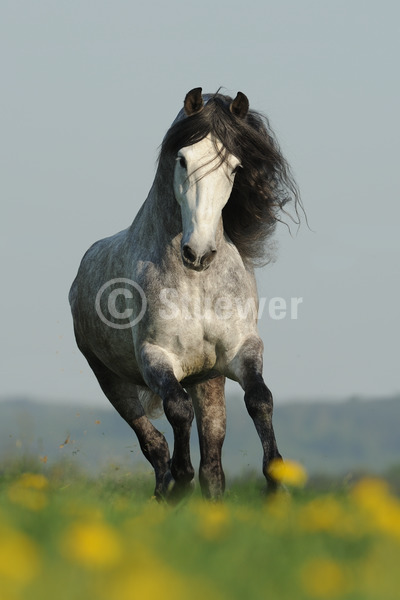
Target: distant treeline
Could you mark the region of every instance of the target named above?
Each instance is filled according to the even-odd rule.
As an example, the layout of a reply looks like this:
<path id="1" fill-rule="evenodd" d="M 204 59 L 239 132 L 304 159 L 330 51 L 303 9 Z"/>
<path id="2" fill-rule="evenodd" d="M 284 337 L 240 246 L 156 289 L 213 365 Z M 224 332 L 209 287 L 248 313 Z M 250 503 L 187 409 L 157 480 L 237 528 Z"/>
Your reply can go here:
<path id="1" fill-rule="evenodd" d="M 310 474 L 335 475 L 359 471 L 381 473 L 400 463 L 400 395 L 389 398 L 363 399 L 323 402 L 299 402 L 280 404 L 275 407 L 274 422 L 278 445 L 282 455 L 301 462 Z M 49 404 L 19 399 L 4 399 L 0 404 L 0 462 L 28 456 L 49 464 L 67 458 L 81 469 L 95 473 L 108 468 L 124 469 L 147 468 L 134 434 L 117 413 L 105 403 L 103 409 L 74 404 Z M 232 396 L 227 400 L 228 424 L 223 459 L 228 475 L 237 476 L 247 472 L 260 471 L 262 459 L 260 443 L 250 418 L 247 414 L 241 397 Z M 193 464 L 197 467 L 199 455 L 196 428 L 193 426 L 192 445 Z M 172 444 L 171 427 L 164 418 L 155 422 Z"/>

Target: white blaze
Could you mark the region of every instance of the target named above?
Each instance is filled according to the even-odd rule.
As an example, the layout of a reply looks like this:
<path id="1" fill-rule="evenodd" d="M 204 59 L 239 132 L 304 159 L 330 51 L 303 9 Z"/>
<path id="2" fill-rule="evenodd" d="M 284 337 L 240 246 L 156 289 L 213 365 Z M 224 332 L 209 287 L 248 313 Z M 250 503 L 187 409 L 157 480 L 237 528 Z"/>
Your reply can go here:
<path id="1" fill-rule="evenodd" d="M 229 198 L 234 182 L 234 169 L 241 163 L 235 156 L 231 155 L 221 165 L 214 140 L 209 135 L 194 145 L 182 148 L 179 152 L 177 157 L 174 176 L 174 190 L 176 199 L 181 207 L 183 234 L 182 245 L 188 244 L 192 250 L 199 258 L 209 251 L 216 249 L 215 241 L 216 233 L 222 210 Z M 221 144 L 217 141 L 217 147 L 221 148 Z"/>

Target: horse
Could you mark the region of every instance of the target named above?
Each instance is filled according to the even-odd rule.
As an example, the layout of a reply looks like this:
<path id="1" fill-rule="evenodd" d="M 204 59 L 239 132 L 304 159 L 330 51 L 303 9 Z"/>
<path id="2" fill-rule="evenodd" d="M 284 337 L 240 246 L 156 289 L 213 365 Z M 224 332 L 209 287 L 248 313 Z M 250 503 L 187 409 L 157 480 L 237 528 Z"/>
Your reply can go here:
<path id="1" fill-rule="evenodd" d="M 77 345 L 85 357 L 107 398 L 136 434 L 141 450 L 155 471 L 155 498 L 172 502 L 183 498 L 194 487 L 194 471 L 190 456 L 190 436 L 192 421 L 196 417 L 200 449 L 199 481 L 203 497 L 217 500 L 224 496 L 225 477 L 221 461 L 221 453 L 226 431 L 225 378 L 239 383 L 244 392 L 244 402 L 261 441 L 263 452 L 262 470 L 269 490 L 276 490 L 279 485 L 269 468 L 271 461 L 281 459 L 272 425 L 273 398 L 263 378 L 263 343 L 257 332 L 258 297 L 254 269 L 268 261 L 268 241 L 286 210 L 285 205 L 301 206 L 298 188 L 266 116 L 250 108 L 248 98 L 241 91 L 233 98 L 219 92 L 202 95 L 202 88 L 194 88 L 186 94 L 182 108 L 162 141 L 154 181 L 147 197 L 130 227 L 91 246 L 84 256 L 69 294 Z M 151 422 L 162 411 L 173 429 L 174 440 L 172 457 L 165 437 Z"/>

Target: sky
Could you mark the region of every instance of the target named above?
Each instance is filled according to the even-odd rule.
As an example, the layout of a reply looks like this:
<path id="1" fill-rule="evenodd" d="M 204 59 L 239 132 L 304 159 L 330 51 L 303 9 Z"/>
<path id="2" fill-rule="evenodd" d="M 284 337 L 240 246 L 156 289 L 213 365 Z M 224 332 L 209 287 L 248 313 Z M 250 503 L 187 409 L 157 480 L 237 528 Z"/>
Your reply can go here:
<path id="1" fill-rule="evenodd" d="M 2 320 L 0 398 L 26 397 L 53 402 L 70 402 L 104 406 L 108 403 L 75 344 L 67 295 L 83 254 L 94 241 L 128 227 L 146 197 L 153 180 L 159 143 L 182 105 L 185 94 L 195 86 L 212 93 L 222 86 L 224 92 L 234 96 L 239 89 L 249 97 L 251 107 L 267 114 L 299 186 L 309 222 L 290 234 L 284 226 L 277 229 L 277 261 L 256 272 L 261 298 L 283 298 L 289 307 L 292 298 L 302 298 L 296 318 L 273 319 L 266 309 L 258 326 L 265 346 L 264 375 L 276 401 L 383 396 L 400 392 L 399 372 L 400 208 L 398 179 L 400 82 L 398 70 L 400 51 L 400 5 L 397 1 L 314 0 L 272 2 L 268 0 L 183 2 L 103 0 L 2 0 L 0 9 L 1 135 L 1 208 L 0 231 L 2 287 L 0 296 Z"/>

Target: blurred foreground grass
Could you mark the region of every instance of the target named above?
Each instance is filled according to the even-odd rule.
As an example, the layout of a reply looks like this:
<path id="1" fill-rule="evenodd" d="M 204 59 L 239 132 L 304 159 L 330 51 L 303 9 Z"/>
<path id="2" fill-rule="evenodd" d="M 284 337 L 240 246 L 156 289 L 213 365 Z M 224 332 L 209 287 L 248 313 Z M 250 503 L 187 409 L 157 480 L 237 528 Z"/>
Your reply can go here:
<path id="1" fill-rule="evenodd" d="M 189 500 L 176 507 L 159 504 L 151 498 L 153 483 L 152 474 L 136 475 L 121 473 L 92 480 L 64 465 L 10 465 L 0 471 L 0 596 L 2 600 L 68 600 L 75 599 L 133 600 L 234 599 L 309 600 L 318 599 L 385 600 L 398 599 L 400 587 L 400 502 L 383 479 L 365 477 L 351 486 L 331 492 L 321 492 L 304 485 L 306 473 L 297 465 L 289 462 L 287 468 L 275 474 L 292 486 L 292 493 L 265 499 L 260 493 L 261 481 L 237 481 L 231 487 L 223 503 L 205 503 L 197 490 Z"/>

